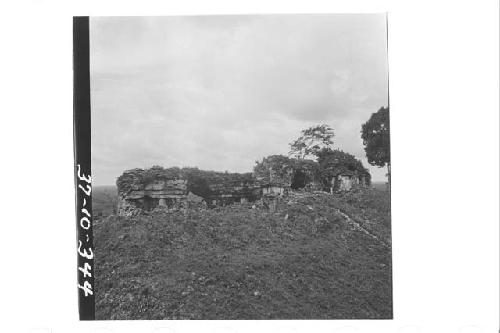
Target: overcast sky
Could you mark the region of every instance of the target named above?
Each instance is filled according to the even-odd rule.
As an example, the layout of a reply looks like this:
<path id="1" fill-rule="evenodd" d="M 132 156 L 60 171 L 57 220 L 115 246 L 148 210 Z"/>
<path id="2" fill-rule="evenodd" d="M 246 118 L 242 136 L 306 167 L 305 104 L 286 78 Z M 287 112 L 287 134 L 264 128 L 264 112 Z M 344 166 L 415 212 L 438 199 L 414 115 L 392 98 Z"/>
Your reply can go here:
<path id="1" fill-rule="evenodd" d="M 256 160 L 272 154 L 288 154 L 290 142 L 299 136 L 301 130 L 313 125 L 326 123 L 335 129 L 335 146 L 360 158 L 370 170 L 374 181 L 385 181 L 386 170 L 368 166 L 360 136 L 361 125 L 382 106 L 387 106 L 388 73 L 385 14 L 341 14 L 337 15 L 299 15 L 166 17 L 90 18 L 90 41 L 92 120 L 92 175 L 94 185 L 111 185 L 124 170 L 137 167 L 145 168 L 153 165 L 172 166 L 196 166 L 202 169 L 235 172 L 251 172 Z"/>

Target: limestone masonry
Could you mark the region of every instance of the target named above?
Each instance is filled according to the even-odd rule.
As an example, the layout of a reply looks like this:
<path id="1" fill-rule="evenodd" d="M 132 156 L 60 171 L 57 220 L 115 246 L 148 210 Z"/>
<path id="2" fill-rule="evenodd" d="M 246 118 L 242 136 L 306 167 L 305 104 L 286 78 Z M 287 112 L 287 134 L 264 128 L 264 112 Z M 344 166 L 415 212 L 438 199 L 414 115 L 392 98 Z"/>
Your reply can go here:
<path id="1" fill-rule="evenodd" d="M 134 169 L 125 171 L 117 180 L 118 194 L 118 215 L 129 216 L 156 209 L 173 210 L 194 207 L 206 208 L 237 203 L 257 202 L 272 209 L 278 199 L 295 190 L 326 191 L 332 193 L 338 191 L 347 191 L 357 187 L 367 187 L 370 182 L 370 175 L 366 169 L 356 168 L 337 167 L 323 170 L 318 163 L 310 160 L 298 160 L 279 155 L 275 155 L 265 158 L 255 166 L 253 173 L 235 173 L 206 171 L 195 168 L 165 168 L 157 166 L 147 169 Z"/>

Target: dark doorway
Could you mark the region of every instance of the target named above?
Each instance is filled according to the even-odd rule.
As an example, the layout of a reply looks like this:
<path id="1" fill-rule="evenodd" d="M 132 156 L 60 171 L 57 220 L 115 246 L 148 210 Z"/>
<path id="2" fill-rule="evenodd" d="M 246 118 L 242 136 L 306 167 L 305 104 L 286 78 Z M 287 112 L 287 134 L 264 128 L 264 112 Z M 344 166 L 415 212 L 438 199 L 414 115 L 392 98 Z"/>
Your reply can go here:
<path id="1" fill-rule="evenodd" d="M 150 211 L 157 207 L 159 203 L 159 199 L 153 198 L 149 196 L 145 196 L 143 199 L 143 210 L 148 211 Z"/>
<path id="2" fill-rule="evenodd" d="M 294 190 L 300 189 L 305 187 L 306 183 L 306 176 L 302 171 L 298 170 L 294 173 L 292 180 L 291 187 Z"/>

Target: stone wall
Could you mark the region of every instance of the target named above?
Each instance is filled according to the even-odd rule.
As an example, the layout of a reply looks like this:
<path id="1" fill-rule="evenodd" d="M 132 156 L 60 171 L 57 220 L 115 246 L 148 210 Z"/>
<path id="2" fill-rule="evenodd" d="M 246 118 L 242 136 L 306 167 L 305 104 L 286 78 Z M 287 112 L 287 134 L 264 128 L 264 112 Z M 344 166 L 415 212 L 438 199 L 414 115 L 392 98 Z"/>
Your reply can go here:
<path id="1" fill-rule="evenodd" d="M 285 195 L 288 191 L 288 189 L 284 187 L 280 186 L 273 185 L 270 185 L 262 187 L 262 195 L 265 196 L 280 196 Z"/>
<path id="2" fill-rule="evenodd" d="M 127 216 L 133 215 L 142 211 L 150 211 L 157 208 L 173 209 L 177 209 L 181 208 L 185 205 L 188 193 L 187 190 L 187 181 L 182 179 L 172 179 L 170 180 L 155 180 L 146 184 L 136 184 L 128 191 L 119 191 L 118 210 L 118 215 Z"/>
<path id="3" fill-rule="evenodd" d="M 251 202 L 257 200 L 261 195 L 261 188 L 260 184 L 257 180 L 249 181 L 236 181 L 229 179 L 222 179 L 218 182 L 209 183 L 209 187 L 210 193 L 207 199 L 210 205 L 222 205 L 240 202 Z"/>
<path id="4" fill-rule="evenodd" d="M 117 180 L 118 194 L 118 215 L 129 216 L 156 209 L 175 210 L 191 207 L 189 198 L 196 197 L 198 202 L 192 204 L 201 207 L 211 207 L 236 203 L 244 203 L 258 201 L 262 203 L 268 202 L 276 204 L 276 200 L 286 195 L 293 190 L 322 191 L 347 191 L 356 186 L 366 186 L 366 179 L 369 175 L 355 173 L 342 169 L 329 180 L 325 180 L 321 173 L 321 168 L 318 163 L 310 160 L 301 160 L 293 159 L 280 155 L 272 155 L 257 163 L 253 173 L 235 173 L 206 171 L 195 168 L 164 168 L 157 166 L 147 169 L 134 169 L 125 171 Z"/>
<path id="5" fill-rule="evenodd" d="M 145 211 L 150 211 L 156 209 L 164 209 L 173 210 L 180 209 L 195 205 L 201 207 L 231 204 L 233 203 L 250 202 L 257 200 L 262 196 L 261 183 L 250 174 L 241 174 L 222 172 L 205 171 L 194 168 L 176 168 L 164 169 L 160 167 L 155 167 L 147 170 L 137 169 L 126 171 L 118 178 L 117 183 L 119 197 L 118 208 L 118 215 L 129 216 Z M 193 197 L 202 202 L 188 204 Z"/>
<path id="6" fill-rule="evenodd" d="M 368 182 L 365 175 L 360 175 L 356 173 L 340 174 L 332 178 L 331 185 L 331 193 L 336 192 L 349 191 L 356 188 L 365 188 L 369 186 Z"/>
<path id="7" fill-rule="evenodd" d="M 265 184 L 271 184 L 287 188 L 292 187 L 296 181 L 296 175 L 301 174 L 304 178 L 304 183 L 301 187 L 306 187 L 307 184 L 321 184 L 320 178 L 319 165 L 317 162 L 311 160 L 297 159 L 291 158 L 281 155 L 271 155 L 257 162 L 254 168 L 254 176 Z"/>

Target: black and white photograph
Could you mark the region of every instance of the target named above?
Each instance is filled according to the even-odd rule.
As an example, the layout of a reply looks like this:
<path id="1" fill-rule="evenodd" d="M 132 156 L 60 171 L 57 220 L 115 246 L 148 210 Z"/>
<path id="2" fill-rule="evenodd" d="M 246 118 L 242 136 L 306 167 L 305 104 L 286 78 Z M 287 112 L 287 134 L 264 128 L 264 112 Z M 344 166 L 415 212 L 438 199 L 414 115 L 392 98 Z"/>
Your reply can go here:
<path id="1" fill-rule="evenodd" d="M 312 0 L 308 1 L 156 0 L 56 1 L 0 0 L 2 121 L 0 133 L 2 189 L 0 193 L 2 317 L 0 332 L 25 333 L 201 333 L 499 333 L 500 259 L 500 121 L 499 2 L 466 0 Z"/>
<path id="2" fill-rule="evenodd" d="M 336 15 L 277 15 L 161 17 L 90 17 L 90 63 L 92 198 L 94 225 L 95 319 L 132 319 L 392 319 L 390 163 L 390 141 L 386 14 L 340 14 Z"/>

